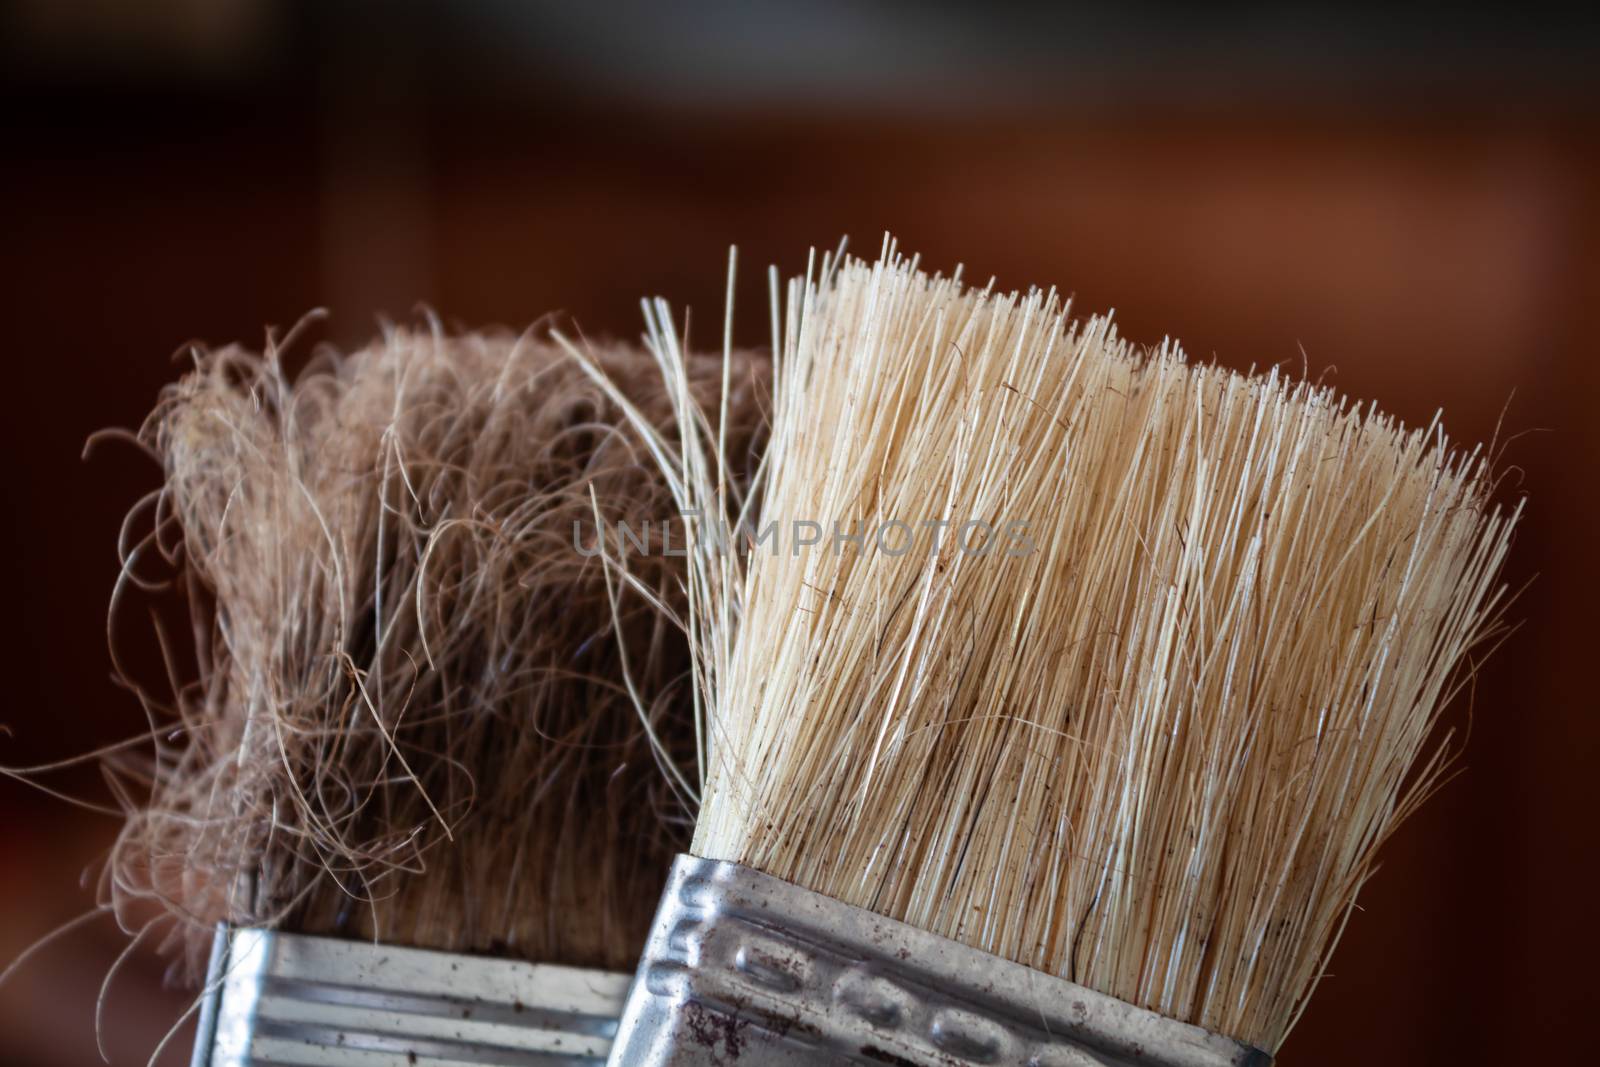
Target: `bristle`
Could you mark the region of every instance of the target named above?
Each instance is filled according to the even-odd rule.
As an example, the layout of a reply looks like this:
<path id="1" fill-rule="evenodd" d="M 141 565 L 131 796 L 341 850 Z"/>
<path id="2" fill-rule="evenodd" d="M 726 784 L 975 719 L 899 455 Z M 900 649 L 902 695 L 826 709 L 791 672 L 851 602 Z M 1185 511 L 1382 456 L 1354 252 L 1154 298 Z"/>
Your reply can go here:
<path id="1" fill-rule="evenodd" d="M 656 550 L 632 562 L 634 577 L 656 601 L 619 589 L 616 610 L 649 732 L 625 689 L 603 561 L 582 551 L 596 543 L 596 521 L 660 526 L 676 516 L 668 491 L 617 407 L 557 346 L 527 338 L 397 330 L 348 358 L 325 352 L 292 383 L 277 359 L 232 348 L 200 355 L 195 370 L 166 394 L 141 434 L 166 465 L 157 533 L 199 599 L 200 678 L 177 695 L 181 723 L 159 742 L 149 800 L 135 806 L 113 854 L 111 892 L 118 906 L 153 897 L 176 916 L 191 962 L 202 962 L 213 922 L 274 923 L 299 931 L 626 970 L 637 957 L 665 868 L 687 835 L 688 803 L 670 792 L 651 745 L 671 759 L 693 759 L 688 643 L 659 609 L 681 604 L 681 560 Z M 647 353 L 613 346 L 594 355 L 660 432 L 671 435 L 671 407 Z M 730 431 L 748 449 L 762 415 L 754 397 L 756 362 L 741 360 Z M 720 386 L 722 361 L 705 359 L 688 373 L 698 397 Z"/>
<path id="2" fill-rule="evenodd" d="M 693 584 L 711 753 L 693 852 L 733 861 L 1158 1011 L 1275 1051 L 1310 992 L 1382 841 L 1439 780 L 1448 760 L 1433 730 L 1472 649 L 1497 632 L 1505 596 L 1496 579 L 1516 516 L 1492 508 L 1486 459 L 1451 450 L 1437 425 L 1420 431 L 1276 371 L 1254 377 L 1187 363 L 1175 345 L 1141 353 L 1118 338 L 1108 318 L 1072 323 L 1055 293 L 998 294 L 927 275 L 889 248 L 876 264 L 831 261 L 789 288 L 763 503 L 740 557 L 696 548 Z M 672 480 L 682 500 L 710 500 L 705 456 L 675 464 Z M 677 350 L 663 317 L 656 325 L 658 351 Z"/>

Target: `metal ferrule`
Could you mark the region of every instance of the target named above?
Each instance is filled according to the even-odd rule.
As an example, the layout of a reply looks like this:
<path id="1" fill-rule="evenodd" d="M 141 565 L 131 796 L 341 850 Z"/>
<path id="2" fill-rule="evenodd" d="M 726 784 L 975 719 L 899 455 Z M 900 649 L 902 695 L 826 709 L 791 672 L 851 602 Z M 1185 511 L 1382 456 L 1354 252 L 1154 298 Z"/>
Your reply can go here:
<path id="1" fill-rule="evenodd" d="M 893 1064 L 909 1067 L 1268 1067 L 1272 1057 L 1247 1045 L 790 884 L 742 866 L 683 855 L 677 858 L 620 1023 L 609 1063 L 614 1067 L 674 1067 Z"/>
<path id="2" fill-rule="evenodd" d="M 298 1067 L 408 1067 L 412 1065 L 604 1065 L 630 979 L 624 974 L 289 934 L 270 930 L 218 928 L 201 1008 L 192 1067 L 279 1065 Z"/>

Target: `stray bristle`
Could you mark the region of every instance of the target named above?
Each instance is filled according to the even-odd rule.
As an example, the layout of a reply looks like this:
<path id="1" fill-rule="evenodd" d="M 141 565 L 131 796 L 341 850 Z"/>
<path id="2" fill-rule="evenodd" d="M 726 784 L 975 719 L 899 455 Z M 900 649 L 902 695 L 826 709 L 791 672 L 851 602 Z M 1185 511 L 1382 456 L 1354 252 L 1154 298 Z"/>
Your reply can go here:
<path id="1" fill-rule="evenodd" d="M 199 680 L 177 688 L 174 726 L 157 730 L 155 759 L 114 765 L 148 784 L 149 797 L 132 808 L 110 862 L 110 901 L 120 909 L 152 897 L 179 920 L 175 939 L 198 966 L 220 920 L 457 951 L 488 952 L 575 965 L 632 968 L 670 858 L 684 843 L 693 797 L 673 795 L 658 762 L 693 758 L 689 644 L 664 611 L 682 602 L 682 559 L 654 550 L 632 563 L 633 585 L 608 592 L 605 561 L 591 554 L 598 522 L 661 527 L 676 516 L 671 495 L 615 401 L 557 346 L 525 337 L 398 330 L 348 357 L 324 351 L 291 383 L 272 347 L 264 356 L 233 348 L 198 354 L 195 369 L 166 393 L 140 435 L 166 465 L 152 537 L 195 595 Z M 641 416 L 670 437 L 673 409 L 648 353 L 604 345 L 593 354 Z M 740 359 L 732 409 L 741 448 L 751 448 L 760 419 L 756 360 Z M 721 360 L 690 361 L 690 386 L 703 398 L 720 388 Z"/>
<path id="2" fill-rule="evenodd" d="M 1175 344 L 1138 352 L 1101 317 L 1074 324 L 1054 292 L 1002 295 L 924 273 L 890 247 L 875 265 L 847 258 L 790 285 L 783 318 L 763 502 L 742 554 L 718 553 L 704 529 L 693 553 L 699 671 L 708 724 L 707 781 L 692 851 L 741 864 L 1269 1050 L 1276 1050 L 1308 997 L 1382 842 L 1441 779 L 1451 753 L 1432 733 L 1441 709 L 1464 682 L 1467 651 L 1500 632 L 1505 595 L 1496 578 L 1517 515 L 1492 508 L 1489 459 L 1451 450 L 1437 425 L 1418 431 L 1306 381 L 1188 364 Z M 667 474 L 682 499 L 712 507 L 704 456 L 676 461 Z M 654 319 L 654 345 L 670 359 L 677 347 L 665 316 Z"/>

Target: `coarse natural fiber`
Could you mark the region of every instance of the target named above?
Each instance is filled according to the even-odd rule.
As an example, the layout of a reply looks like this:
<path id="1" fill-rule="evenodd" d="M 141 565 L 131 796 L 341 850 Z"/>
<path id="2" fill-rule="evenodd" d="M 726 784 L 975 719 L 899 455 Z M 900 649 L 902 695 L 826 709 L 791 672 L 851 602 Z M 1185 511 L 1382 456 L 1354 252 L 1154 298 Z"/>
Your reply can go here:
<path id="1" fill-rule="evenodd" d="M 1501 634 L 1506 593 L 1496 578 L 1517 516 L 1491 504 L 1491 457 L 1452 449 L 1438 424 L 1420 430 L 1277 370 L 1251 375 L 1187 363 L 1175 343 L 1142 352 L 1118 337 L 1108 318 L 1074 323 L 1055 291 L 1005 295 L 927 274 L 889 247 L 876 263 L 828 260 L 789 287 L 782 317 L 774 282 L 774 416 L 760 509 L 738 552 L 717 552 L 718 537 L 699 529 L 691 560 L 708 774 L 692 851 L 741 864 L 1272 1051 L 1305 1004 L 1385 837 L 1440 782 L 1453 752 L 1438 715 L 1470 677 L 1468 653 Z M 703 435 L 683 457 L 658 447 L 681 502 L 718 514 L 717 453 Z M 658 309 L 651 342 L 671 365 L 678 342 Z M 799 522 L 820 524 L 827 536 L 783 540 Z"/>
<path id="2" fill-rule="evenodd" d="M 193 371 L 166 391 L 139 436 L 164 462 L 165 486 L 135 515 L 154 515 L 154 533 L 124 550 L 129 580 L 158 549 L 192 593 L 199 679 L 177 688 L 173 724 L 156 723 L 153 755 L 117 755 L 115 781 L 137 780 L 126 792 L 127 820 L 109 863 L 109 901 L 122 911 L 151 898 L 179 920 L 174 938 L 197 969 L 216 921 L 277 924 L 303 932 L 618 969 L 635 962 L 670 857 L 683 846 L 695 797 L 673 791 L 667 765 L 693 757 L 688 640 L 664 611 L 682 603 L 683 559 L 661 551 L 674 500 L 618 406 L 556 345 L 527 336 L 445 333 L 395 328 L 353 355 L 323 351 L 291 382 L 272 343 L 262 355 L 234 347 L 196 353 Z M 670 440 L 673 409 L 649 354 L 624 346 L 591 349 L 640 417 Z M 728 432 L 740 455 L 755 454 L 762 421 L 763 360 L 735 355 Z M 596 551 L 597 521 L 615 563 L 614 522 L 652 530 L 650 551 L 629 557 L 630 583 L 613 583 Z M 720 387 L 724 363 L 689 360 L 690 387 L 704 400 Z"/>

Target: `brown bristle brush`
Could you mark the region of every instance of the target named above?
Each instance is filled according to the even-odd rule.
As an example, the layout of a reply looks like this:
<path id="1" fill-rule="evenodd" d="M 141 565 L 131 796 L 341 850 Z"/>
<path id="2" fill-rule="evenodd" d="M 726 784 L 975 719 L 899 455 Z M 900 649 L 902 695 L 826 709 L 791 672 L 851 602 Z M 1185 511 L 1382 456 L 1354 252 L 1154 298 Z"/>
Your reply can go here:
<path id="1" fill-rule="evenodd" d="M 1278 371 L 1249 375 L 1188 363 L 1174 344 L 1143 352 L 1119 339 L 1107 318 L 1074 323 L 1054 291 L 1006 295 L 927 274 L 888 245 L 877 263 L 829 259 L 789 287 L 783 316 L 774 282 L 774 417 L 758 512 L 734 534 L 696 523 L 689 559 L 706 742 L 706 782 L 690 855 L 679 857 L 626 1007 L 611 1064 L 1219 1065 L 1268 1063 L 1304 1007 L 1385 837 L 1440 782 L 1452 750 L 1434 731 L 1441 710 L 1467 680 L 1467 654 L 1504 631 L 1498 574 L 1518 512 L 1493 506 L 1490 457 L 1453 449 L 1437 424 L 1419 430 Z M 684 509 L 725 516 L 717 442 L 694 434 L 666 471 Z M 657 305 L 651 342 L 670 367 L 681 358 L 670 321 Z"/>
<path id="2" fill-rule="evenodd" d="M 673 439 L 674 404 L 649 353 L 617 345 L 593 350 L 630 415 L 555 344 L 526 336 L 395 329 L 352 355 L 323 350 L 292 380 L 280 365 L 280 346 L 198 352 L 191 373 L 165 393 L 139 435 L 165 466 L 165 485 L 148 503 L 155 530 L 135 551 L 163 553 L 192 595 L 199 678 L 177 690 L 172 727 L 157 730 L 153 757 L 117 757 L 119 778 L 143 783 L 109 863 L 109 899 L 121 915 L 152 899 L 176 924 L 170 943 L 206 981 L 196 1064 L 601 1063 L 672 856 L 687 835 L 693 797 L 676 765 L 691 766 L 695 748 L 688 637 L 666 615 L 684 601 L 680 525 L 673 497 L 629 418 Z M 723 396 L 731 451 L 751 456 L 764 419 L 762 360 L 691 359 L 683 386 L 702 403 Z M 629 559 L 629 585 L 611 585 L 612 524 L 643 532 L 649 546 Z"/>

